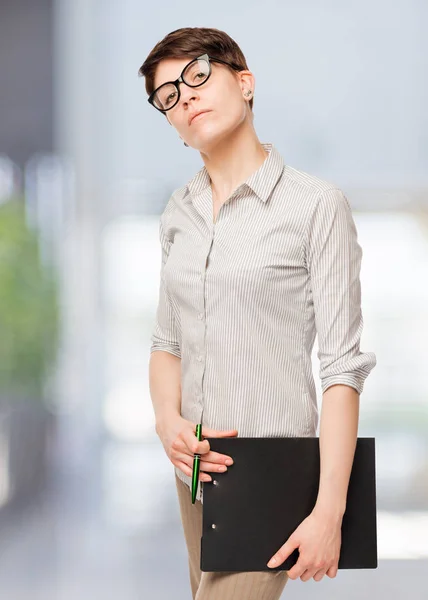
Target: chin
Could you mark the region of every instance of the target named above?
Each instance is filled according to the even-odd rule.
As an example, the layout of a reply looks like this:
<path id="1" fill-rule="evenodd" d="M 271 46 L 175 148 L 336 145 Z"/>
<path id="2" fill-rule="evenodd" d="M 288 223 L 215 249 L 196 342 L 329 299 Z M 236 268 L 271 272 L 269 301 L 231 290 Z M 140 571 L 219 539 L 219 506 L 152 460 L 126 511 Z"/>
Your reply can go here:
<path id="1" fill-rule="evenodd" d="M 213 149 L 219 144 L 223 143 L 233 136 L 235 131 L 236 127 L 224 129 L 212 131 L 214 130 L 208 130 L 203 132 L 190 144 L 193 148 L 197 149 L 202 152 L 207 152 Z"/>

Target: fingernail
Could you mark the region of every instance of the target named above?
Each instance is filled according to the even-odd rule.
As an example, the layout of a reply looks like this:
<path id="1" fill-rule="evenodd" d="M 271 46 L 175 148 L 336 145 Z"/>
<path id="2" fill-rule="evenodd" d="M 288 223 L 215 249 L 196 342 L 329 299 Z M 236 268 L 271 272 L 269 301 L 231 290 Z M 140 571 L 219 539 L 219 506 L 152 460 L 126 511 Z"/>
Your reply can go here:
<path id="1" fill-rule="evenodd" d="M 229 466 L 233 464 L 233 460 L 229 458 L 225 460 L 225 464 Z"/>
<path id="2" fill-rule="evenodd" d="M 276 559 L 272 558 L 267 564 L 268 567 L 271 567 L 275 565 L 276 563 Z"/>

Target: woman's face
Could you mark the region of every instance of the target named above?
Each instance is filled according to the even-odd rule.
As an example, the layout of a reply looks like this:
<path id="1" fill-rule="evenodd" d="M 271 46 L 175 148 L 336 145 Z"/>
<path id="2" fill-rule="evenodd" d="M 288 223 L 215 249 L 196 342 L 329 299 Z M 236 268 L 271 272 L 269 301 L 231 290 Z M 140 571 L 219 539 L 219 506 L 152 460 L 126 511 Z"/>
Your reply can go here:
<path id="1" fill-rule="evenodd" d="M 243 94 L 249 90 L 254 93 L 255 82 L 252 73 L 247 70 L 237 72 L 220 63 L 211 62 L 211 76 L 204 84 L 196 88 L 192 88 L 180 82 L 180 99 L 176 105 L 165 113 L 169 122 L 176 130 L 181 138 L 190 146 L 201 151 L 207 151 L 232 134 L 235 129 L 243 125 L 247 119 L 252 125 L 252 113 L 248 104 L 253 95 L 246 99 Z M 154 84 L 155 89 L 164 82 L 176 80 L 185 66 L 190 62 L 191 58 L 180 59 L 175 58 L 162 60 L 157 67 Z M 190 117 L 195 113 L 202 110 L 210 111 L 189 123 Z"/>

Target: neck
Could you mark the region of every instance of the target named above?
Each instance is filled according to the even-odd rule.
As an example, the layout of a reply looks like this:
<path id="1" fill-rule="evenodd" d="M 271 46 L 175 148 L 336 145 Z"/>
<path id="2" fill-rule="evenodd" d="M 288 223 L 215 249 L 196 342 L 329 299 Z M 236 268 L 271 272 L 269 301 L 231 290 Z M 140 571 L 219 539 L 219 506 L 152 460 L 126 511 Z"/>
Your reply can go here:
<path id="1" fill-rule="evenodd" d="M 233 135 L 222 140 L 207 151 L 201 151 L 201 155 L 211 180 L 211 186 L 214 193 L 221 198 L 228 198 L 239 185 L 245 181 L 248 177 L 260 167 L 268 155 L 256 135 L 254 130 L 247 127 L 240 132 L 235 130 Z"/>

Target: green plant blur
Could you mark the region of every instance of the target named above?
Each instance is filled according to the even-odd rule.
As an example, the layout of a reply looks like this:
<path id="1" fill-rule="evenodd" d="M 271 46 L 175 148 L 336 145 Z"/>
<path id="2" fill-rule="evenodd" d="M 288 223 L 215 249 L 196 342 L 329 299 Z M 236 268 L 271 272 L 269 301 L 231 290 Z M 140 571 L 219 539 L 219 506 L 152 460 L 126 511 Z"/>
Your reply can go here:
<path id="1" fill-rule="evenodd" d="M 28 228 L 26 223 L 24 202 L 18 197 L 0 205 L 0 397 L 12 402 L 15 397 L 20 399 L 39 400 L 43 398 L 45 381 L 55 359 L 57 350 L 58 328 L 58 318 L 57 283 L 52 269 L 46 267 L 40 259 L 39 244 L 37 233 Z"/>

